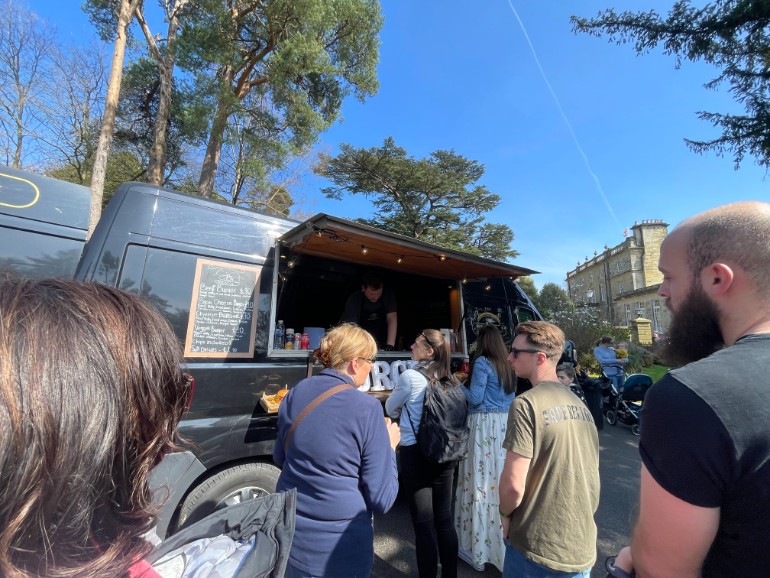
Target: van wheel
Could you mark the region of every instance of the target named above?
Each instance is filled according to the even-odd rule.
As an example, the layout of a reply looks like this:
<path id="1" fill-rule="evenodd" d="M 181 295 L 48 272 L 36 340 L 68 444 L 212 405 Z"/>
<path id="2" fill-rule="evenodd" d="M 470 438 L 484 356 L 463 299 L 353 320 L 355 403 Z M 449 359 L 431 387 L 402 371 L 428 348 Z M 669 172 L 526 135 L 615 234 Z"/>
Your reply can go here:
<path id="1" fill-rule="evenodd" d="M 223 470 L 209 478 L 190 492 L 183 502 L 179 514 L 176 526 L 176 531 L 200 520 L 211 513 L 229 506 L 275 492 L 280 470 L 271 464 L 263 463 L 246 463 Z"/>

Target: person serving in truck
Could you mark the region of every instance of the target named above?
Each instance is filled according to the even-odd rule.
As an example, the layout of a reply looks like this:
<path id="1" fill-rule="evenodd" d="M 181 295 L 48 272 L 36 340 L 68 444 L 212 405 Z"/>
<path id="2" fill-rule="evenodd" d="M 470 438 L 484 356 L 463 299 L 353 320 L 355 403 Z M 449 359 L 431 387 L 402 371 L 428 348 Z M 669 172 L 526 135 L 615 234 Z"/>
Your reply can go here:
<path id="1" fill-rule="evenodd" d="M 364 276 L 361 291 L 357 291 L 350 295 L 347 299 L 341 321 L 356 323 L 375 337 L 379 349 L 392 351 L 395 345 L 397 329 L 397 306 L 395 297 L 391 289 L 383 286 L 383 282 L 379 274 L 373 271 L 367 271 Z"/>

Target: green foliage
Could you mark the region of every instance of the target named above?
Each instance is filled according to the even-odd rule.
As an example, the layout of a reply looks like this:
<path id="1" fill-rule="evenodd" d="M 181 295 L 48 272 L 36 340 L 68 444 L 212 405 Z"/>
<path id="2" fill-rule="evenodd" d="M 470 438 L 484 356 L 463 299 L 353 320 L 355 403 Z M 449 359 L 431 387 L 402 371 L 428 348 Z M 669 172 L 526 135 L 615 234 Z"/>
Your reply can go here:
<path id="1" fill-rule="evenodd" d="M 591 375 L 600 375 L 600 366 L 598 362 L 591 351 L 582 351 L 578 350 L 578 363 L 581 368 Z"/>
<path id="2" fill-rule="evenodd" d="M 629 361 L 625 368 L 628 373 L 636 373 L 641 371 L 646 367 L 653 365 L 655 358 L 654 354 L 646 348 L 636 344 L 629 342 L 627 348 Z"/>
<path id="3" fill-rule="evenodd" d="M 712 89 L 726 83 L 735 100 L 745 108 L 745 115 L 699 112 L 698 117 L 723 130 L 719 138 L 706 141 L 686 140 L 689 147 L 699 153 L 712 150 L 719 154 L 731 151 L 737 168 L 746 155 L 753 155 L 760 166 L 770 167 L 770 72 L 768 47 L 770 43 L 770 3 L 765 0 L 719 0 L 701 7 L 693 6 L 689 0 L 680 0 L 675 2 L 666 19 L 653 10 L 639 13 L 627 12 L 618 13 L 611 9 L 603 11 L 594 19 L 572 16 L 573 30 L 599 36 L 606 33 L 609 40 L 618 44 L 632 43 L 637 53 L 642 54 L 661 44 L 665 53 L 675 57 L 677 67 L 684 59 L 692 61 L 702 60 L 713 65 L 720 71 L 718 76 L 704 86 Z"/>
<path id="4" fill-rule="evenodd" d="M 254 177 L 268 173 L 290 155 L 301 153 L 316 141 L 319 134 L 337 120 L 343 100 L 351 93 L 361 100 L 377 92 L 378 86 L 376 68 L 379 58 L 379 32 L 383 21 L 378 0 L 246 0 L 235 4 L 221 0 L 201 0 L 193 5 L 178 44 L 178 64 L 194 76 L 202 94 L 206 94 L 216 114 L 209 137 L 208 157 L 213 159 L 223 143 L 233 139 L 224 135 L 226 120 L 235 115 L 248 119 L 249 130 L 243 134 L 251 153 L 251 168 L 245 167 Z M 211 165 L 204 162 L 201 181 L 214 181 Z M 211 193 L 203 188 L 201 194 Z"/>
<path id="5" fill-rule="evenodd" d="M 666 373 L 671 369 L 669 367 L 657 364 L 654 364 L 647 367 L 644 367 L 641 372 L 644 373 L 652 378 L 655 383 L 667 374 Z"/>
<path id="6" fill-rule="evenodd" d="M 101 39 L 106 42 L 114 40 L 115 31 L 118 24 L 121 0 L 86 0 L 82 5 L 82 9 L 87 14 L 89 19 L 96 29 Z"/>
<path id="7" fill-rule="evenodd" d="M 105 207 L 119 186 L 123 183 L 140 179 L 145 171 L 139 158 L 128 152 L 116 152 L 109 157 L 107 165 L 102 206 Z M 47 176 L 74 183 L 89 186 L 92 174 L 93 158 L 86 172 L 82 173 L 78 172 L 74 166 L 68 165 L 53 168 L 46 172 Z"/>
<path id="8" fill-rule="evenodd" d="M 538 296 L 537 305 L 540 312 L 546 320 L 553 320 L 555 312 L 564 311 L 569 311 L 572 307 L 572 303 L 564 289 L 554 283 L 546 283 L 541 289 Z"/>
<path id="9" fill-rule="evenodd" d="M 532 278 L 528 276 L 523 276 L 518 278 L 516 282 L 519 286 L 540 311 L 539 302 L 539 293 Z"/>
<path id="10" fill-rule="evenodd" d="M 342 200 L 344 194 L 361 194 L 370 199 L 375 207 L 376 218 L 359 220 L 369 225 L 448 248 L 452 248 L 498 260 L 506 260 L 519 254 L 509 247 L 514 234 L 507 225 L 483 223 L 484 214 L 496 207 L 501 198 L 476 182 L 484 175 L 484 166 L 452 151 L 438 150 L 421 159 L 408 156 L 406 150 L 396 145 L 394 139 L 390 137 L 384 141 L 383 146 L 364 149 L 342 143 L 338 157 L 323 155 L 315 171 L 334 184 L 321 190 L 329 198 Z"/>
<path id="11" fill-rule="evenodd" d="M 566 310 L 552 312 L 552 322 L 560 327 L 564 332 L 567 338 L 572 340 L 575 344 L 581 366 L 586 368 L 589 372 L 593 369 L 599 369 L 593 354 L 593 350 L 600 338 L 606 335 L 611 336 L 616 343 L 629 341 L 630 333 L 627 328 L 617 327 L 611 325 L 605 321 L 600 320 L 595 308 L 587 307 L 574 307 Z"/>
<path id="12" fill-rule="evenodd" d="M 251 196 L 249 203 L 249 207 L 268 213 L 285 217 L 289 217 L 294 202 L 289 192 L 282 187 L 274 186 L 270 190 Z"/>
<path id="13" fill-rule="evenodd" d="M 113 147 L 117 149 L 132 152 L 140 158 L 145 158 L 153 143 L 155 122 L 160 95 L 160 72 L 156 63 L 147 58 L 139 58 L 125 67 L 121 88 L 121 97 L 117 113 Z M 175 83 L 172 90 L 171 107 L 167 128 L 166 151 L 166 171 L 171 174 L 184 165 L 184 154 L 204 139 L 208 129 L 207 116 L 211 110 L 197 99 L 195 94 L 179 83 Z"/>

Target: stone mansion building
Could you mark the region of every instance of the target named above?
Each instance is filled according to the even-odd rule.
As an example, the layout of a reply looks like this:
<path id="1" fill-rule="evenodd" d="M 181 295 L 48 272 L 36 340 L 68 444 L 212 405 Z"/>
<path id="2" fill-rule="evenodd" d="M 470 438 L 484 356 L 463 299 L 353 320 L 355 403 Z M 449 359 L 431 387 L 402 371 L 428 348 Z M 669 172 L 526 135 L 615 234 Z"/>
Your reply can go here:
<path id="1" fill-rule="evenodd" d="M 612 248 L 605 246 L 603 253 L 594 252 L 594 257 L 578 264 L 575 269 L 567 273 L 567 285 L 569 297 L 576 306 L 596 307 L 601 319 L 618 326 L 630 326 L 631 320 L 641 317 L 651 320 L 651 330 L 662 334 L 667 331 L 670 322 L 669 311 L 665 306 L 664 299 L 656 294 L 662 280 L 662 274 L 657 270 L 660 246 L 667 233 L 668 224 L 658 220 L 646 220 L 635 224 L 622 243 Z"/>

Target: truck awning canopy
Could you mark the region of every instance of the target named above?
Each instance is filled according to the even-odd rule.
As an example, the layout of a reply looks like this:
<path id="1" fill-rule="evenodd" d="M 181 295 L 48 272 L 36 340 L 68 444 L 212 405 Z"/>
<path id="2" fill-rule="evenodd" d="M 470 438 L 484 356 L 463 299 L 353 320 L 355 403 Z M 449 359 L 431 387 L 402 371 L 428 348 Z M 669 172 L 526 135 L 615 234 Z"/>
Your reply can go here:
<path id="1" fill-rule="evenodd" d="M 405 236 L 385 231 L 352 221 L 331 216 L 321 213 L 295 227 L 280 237 L 282 245 L 295 253 L 336 259 L 363 265 L 396 270 L 443 279 L 476 279 L 494 277 L 516 277 L 538 273 L 533 270 L 472 255 L 455 250 L 445 249 Z"/>

